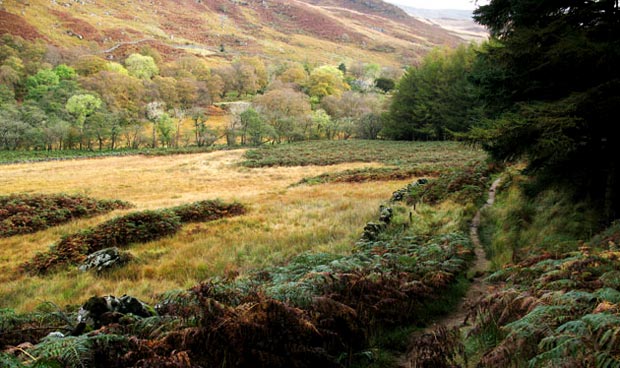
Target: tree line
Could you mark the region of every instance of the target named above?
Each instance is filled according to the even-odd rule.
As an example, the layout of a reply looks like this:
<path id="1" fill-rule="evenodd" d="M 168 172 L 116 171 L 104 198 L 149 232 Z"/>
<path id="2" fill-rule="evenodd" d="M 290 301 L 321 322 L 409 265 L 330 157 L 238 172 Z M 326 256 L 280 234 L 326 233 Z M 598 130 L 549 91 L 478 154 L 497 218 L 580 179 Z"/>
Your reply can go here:
<path id="1" fill-rule="evenodd" d="M 620 146 L 618 130 L 620 95 L 620 12 L 617 0 L 576 1 L 561 0 L 493 0 L 475 10 L 475 20 L 490 30 L 491 40 L 479 46 L 462 47 L 454 51 L 436 51 L 428 55 L 419 67 L 409 69 L 400 81 L 388 114 L 384 131 L 387 137 L 407 140 L 457 138 L 480 144 L 496 161 L 526 160 L 529 165 L 527 171 L 537 180 L 530 190 L 534 191 L 552 186 L 562 187 L 574 193 L 576 200 L 585 200 L 601 211 L 601 219 L 610 220 L 617 218 L 620 212 L 618 169 Z"/>
<path id="2" fill-rule="evenodd" d="M 268 63 L 258 57 L 239 57 L 229 64 L 213 67 L 197 56 L 185 55 L 171 61 L 164 60 L 157 50 L 148 46 L 118 62 L 90 54 L 76 55 L 38 41 L 26 41 L 17 36 L 3 35 L 0 40 L 0 150 L 108 149 L 190 145 L 203 146 L 212 144 L 221 137 L 226 137 L 229 144 L 258 144 L 309 139 L 327 139 L 356 137 L 377 138 L 381 122 L 380 115 L 386 108 L 386 96 L 402 73 L 399 69 L 364 63 L 341 64 L 337 66 L 303 64 L 294 62 Z M 230 126 L 216 130 L 209 122 L 209 108 L 213 103 L 248 101 L 229 105 L 232 115 Z"/>

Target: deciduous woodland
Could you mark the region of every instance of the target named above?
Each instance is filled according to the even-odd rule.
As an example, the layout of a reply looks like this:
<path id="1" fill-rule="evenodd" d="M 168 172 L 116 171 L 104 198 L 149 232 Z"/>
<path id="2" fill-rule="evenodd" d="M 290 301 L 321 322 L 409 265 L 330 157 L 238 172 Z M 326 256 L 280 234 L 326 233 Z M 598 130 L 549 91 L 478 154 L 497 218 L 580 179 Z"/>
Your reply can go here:
<path id="1" fill-rule="evenodd" d="M 0 367 L 620 367 L 620 246 L 617 111 L 620 100 L 620 9 L 617 1 L 491 0 L 475 10 L 472 17 L 490 33 L 487 41 L 469 45 L 453 33 L 409 16 L 399 8 L 380 1 L 223 1 L 131 2 L 87 1 L 63 4 L 35 0 L 0 5 Z"/>

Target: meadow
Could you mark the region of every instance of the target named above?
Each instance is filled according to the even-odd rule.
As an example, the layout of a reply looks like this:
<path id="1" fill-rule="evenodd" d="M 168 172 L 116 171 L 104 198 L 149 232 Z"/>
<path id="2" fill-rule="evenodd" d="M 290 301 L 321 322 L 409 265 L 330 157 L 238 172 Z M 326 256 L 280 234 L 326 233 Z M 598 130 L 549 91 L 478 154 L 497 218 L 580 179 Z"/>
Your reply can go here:
<path id="1" fill-rule="evenodd" d="M 281 264 L 299 253 L 307 251 L 346 254 L 359 237 L 364 224 L 377 215 L 377 207 L 389 198 L 392 192 L 406 184 L 404 180 L 358 183 L 337 183 L 312 186 L 304 185 L 290 187 L 305 178 L 348 170 L 383 167 L 381 155 L 367 155 L 361 162 L 353 156 L 344 156 L 351 146 L 344 144 L 339 154 L 335 146 L 328 150 L 331 155 L 344 157 L 339 163 L 320 162 L 313 165 L 252 168 L 239 164 L 247 160 L 245 149 L 186 155 L 109 157 L 92 160 L 72 160 L 0 166 L 0 196 L 16 193 L 78 194 L 100 199 L 118 199 L 132 203 L 136 208 L 79 220 L 32 234 L 0 239 L 0 292 L 4 306 L 24 311 L 31 310 L 45 300 L 61 306 L 79 304 L 92 295 L 129 294 L 151 302 L 164 291 L 188 288 L 210 277 L 230 277 L 253 269 Z M 136 261 L 125 267 L 99 275 L 81 272 L 74 268 L 44 276 L 30 276 L 18 271 L 19 265 L 46 250 L 61 237 L 132 211 L 152 210 L 215 198 L 244 204 L 249 211 L 243 216 L 206 223 L 185 225 L 177 235 L 130 247 Z M 420 151 L 420 143 L 373 143 L 373 153 L 380 144 L 386 150 L 396 150 L 410 156 Z M 287 146 L 290 157 L 304 157 L 308 144 Z M 479 155 L 479 151 L 469 149 L 473 158 Z"/>

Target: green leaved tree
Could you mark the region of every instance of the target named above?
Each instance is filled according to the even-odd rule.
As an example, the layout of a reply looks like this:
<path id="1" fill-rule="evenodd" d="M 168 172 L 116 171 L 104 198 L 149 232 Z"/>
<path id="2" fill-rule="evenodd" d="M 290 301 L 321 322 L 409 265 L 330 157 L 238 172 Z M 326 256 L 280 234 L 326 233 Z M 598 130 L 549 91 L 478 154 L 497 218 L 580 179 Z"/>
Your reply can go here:
<path id="1" fill-rule="evenodd" d="M 86 119 L 101 107 L 102 101 L 96 96 L 89 94 L 79 94 L 71 97 L 67 102 L 65 107 L 67 111 L 75 117 L 75 124 L 80 133 L 80 137 L 84 138 L 84 127 Z M 80 139 L 80 149 L 82 149 L 82 139 Z"/>
<path id="2" fill-rule="evenodd" d="M 607 219 L 617 218 L 620 210 L 618 171 L 620 156 L 620 146 L 618 130 L 620 98 L 620 12 L 617 0 L 580 1 L 558 0 L 494 0 L 475 11 L 475 19 L 490 29 L 493 40 L 482 49 L 475 63 L 472 79 L 480 88 L 487 119 L 472 131 L 472 138 L 479 141 L 497 160 L 528 159 L 530 170 L 544 187 L 551 183 L 567 184 L 579 197 L 589 199 Z"/>

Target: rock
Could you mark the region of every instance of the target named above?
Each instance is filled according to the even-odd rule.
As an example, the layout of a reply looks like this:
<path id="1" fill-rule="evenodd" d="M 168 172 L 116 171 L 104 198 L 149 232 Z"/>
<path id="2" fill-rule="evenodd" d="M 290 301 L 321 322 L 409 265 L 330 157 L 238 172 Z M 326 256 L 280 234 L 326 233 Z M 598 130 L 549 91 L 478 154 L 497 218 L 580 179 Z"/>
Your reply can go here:
<path id="1" fill-rule="evenodd" d="M 62 332 L 54 331 L 56 332 L 51 332 L 45 337 L 52 338 L 64 338 L 65 336 Z"/>
<path id="2" fill-rule="evenodd" d="M 368 240 L 371 241 L 377 240 L 377 239 L 379 235 L 387 226 L 385 222 L 381 222 L 377 223 L 373 222 L 368 222 L 364 228 L 364 233 L 363 231 L 362 239 Z"/>
<path id="3" fill-rule="evenodd" d="M 411 183 L 409 184 L 405 187 L 393 192 L 391 199 L 392 202 L 396 202 L 401 201 L 405 199 L 406 195 L 412 191 L 414 187 L 428 184 L 428 179 L 424 178 L 419 178 L 415 183 Z"/>
<path id="4" fill-rule="evenodd" d="M 154 308 L 134 297 L 125 295 L 119 298 L 111 295 L 100 297 L 93 296 L 79 309 L 77 320 L 78 324 L 72 333 L 74 336 L 79 335 L 89 328 L 92 329 L 97 329 L 105 325 L 113 323 L 117 323 L 124 317 L 128 315 L 145 318 L 157 315 Z"/>
<path id="5" fill-rule="evenodd" d="M 389 224 L 391 221 L 393 215 L 393 211 L 391 207 L 387 207 L 382 205 L 380 207 L 380 214 L 379 221 Z"/>
<path id="6" fill-rule="evenodd" d="M 118 248 L 114 247 L 112 248 L 106 248 L 88 255 L 84 262 L 78 267 L 82 271 L 86 271 L 91 269 L 95 269 L 98 272 L 117 266 L 123 266 L 131 260 L 131 255 L 125 252 L 121 252 Z"/>

